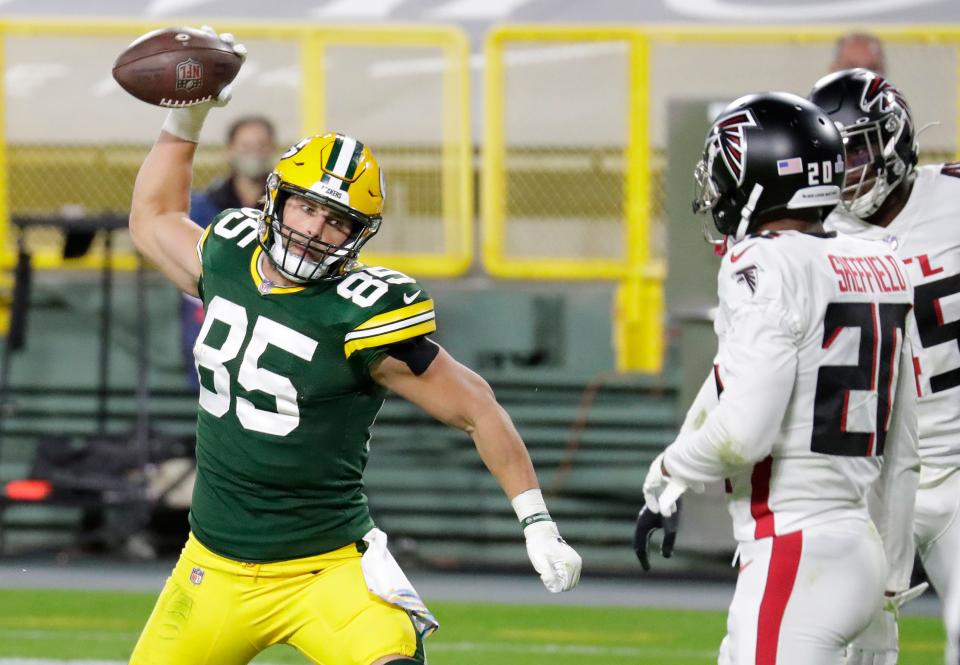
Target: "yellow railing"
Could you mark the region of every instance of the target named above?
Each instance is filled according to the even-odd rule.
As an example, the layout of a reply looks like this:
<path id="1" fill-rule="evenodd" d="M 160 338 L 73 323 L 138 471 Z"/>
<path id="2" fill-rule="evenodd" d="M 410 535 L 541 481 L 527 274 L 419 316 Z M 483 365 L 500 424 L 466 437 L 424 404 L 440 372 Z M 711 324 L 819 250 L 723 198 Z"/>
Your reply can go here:
<path id="1" fill-rule="evenodd" d="M 300 131 L 307 135 L 327 130 L 327 73 L 325 65 L 326 49 L 331 46 L 382 49 L 428 49 L 436 53 L 441 63 L 442 93 L 436 103 L 441 104 L 436 150 L 440 164 L 436 166 L 442 186 L 436 186 L 440 199 L 434 207 L 439 211 L 438 235 L 442 235 L 442 252 L 420 253 L 407 251 L 383 253 L 367 252 L 362 258 L 369 263 L 385 263 L 396 269 L 425 277 L 451 277 L 466 273 L 473 260 L 473 215 L 472 142 L 469 118 L 469 45 L 462 31 L 452 26 L 322 26 L 243 22 L 216 23 L 217 30 L 234 32 L 240 40 L 275 40 L 285 45 L 296 44 L 299 48 Z M 0 46 L 10 37 L 106 38 L 128 37 L 131 41 L 144 32 L 166 26 L 170 22 L 0 20 Z M 7 187 L 7 153 L 9 138 L 4 131 L 5 140 L 0 143 L 0 265 L 9 267 L 14 255 L 11 231 L 9 224 L 11 213 Z M 103 263 L 98 252 L 65 264 L 56 248 L 43 247 L 34 252 L 34 265 L 43 268 L 93 268 Z M 116 268 L 132 268 L 135 263 L 127 250 L 114 257 Z M 404 141 L 403 122 L 397 122 L 396 136 L 386 140 L 400 144 Z M 113 53 L 103 58 L 103 77 L 108 76 Z M 143 140 L 146 147 L 154 136 L 148 132 Z M 70 53 L 61 53 L 59 59 L 69 61 Z M 389 222 L 391 200 L 387 198 L 387 213 Z M 387 168 L 388 194 L 390 190 L 390 174 Z M 338 127 L 339 131 L 355 131 L 351 128 Z M 127 102 L 132 105 L 141 104 L 131 98 Z M 197 19 L 189 23 L 199 25 L 204 21 Z M 425 99 L 422 104 L 427 105 L 433 100 Z M 390 99 L 381 102 L 389 107 Z"/>
<path id="2" fill-rule="evenodd" d="M 666 96 L 658 94 L 657 68 L 664 66 L 662 51 L 680 47 L 711 49 L 722 57 L 751 48 L 808 46 L 823 51 L 850 26 L 734 28 L 623 25 L 617 26 L 506 26 L 490 31 L 485 46 L 481 191 L 482 264 L 491 276 L 512 279 L 549 280 L 612 280 L 618 282 L 614 319 L 618 369 L 625 371 L 659 371 L 664 348 L 663 256 L 654 239 L 663 214 L 656 204 L 663 192 L 655 187 L 654 156 L 662 156 L 663 136 L 656 119 Z M 469 46 L 463 31 L 451 26 L 334 26 L 232 22 L 216 28 L 233 32 L 242 40 L 274 40 L 279 45 L 296 48 L 299 102 L 289 101 L 297 110 L 300 131 L 308 134 L 326 130 L 331 108 L 330 79 L 338 72 L 329 52 L 332 47 L 427 49 L 439 54 L 441 94 L 422 103 L 439 111 L 436 140 L 431 146 L 437 182 L 427 194 L 429 213 L 442 242 L 434 253 L 407 249 L 390 253 L 364 253 L 364 260 L 426 277 L 454 277 L 464 274 L 472 264 L 475 245 L 473 230 L 473 140 L 471 136 Z M 623 56 L 624 77 L 616 85 L 622 94 L 611 98 L 624 129 L 614 140 L 596 147 L 585 160 L 589 165 L 551 171 L 550 161 L 564 160 L 583 146 L 564 143 L 565 135 L 529 147 L 512 142 L 505 119 L 511 104 L 523 106 L 526 92 L 509 96 L 507 50 L 519 46 L 599 45 L 612 42 Z M 133 38 L 145 31 L 163 26 L 161 22 L 0 20 L 0 72 L 7 72 L 12 63 L 2 61 L 11 40 L 37 36 Z M 949 84 L 955 135 L 960 132 L 960 28 L 949 26 L 877 26 L 866 27 L 892 47 L 939 46 L 953 49 L 956 72 Z M 13 255 L 8 225 L 11 213 L 9 123 L 0 117 L 0 197 L 0 265 L 9 266 Z M 585 173 L 597 180 L 606 198 L 598 212 L 583 205 L 564 219 L 563 205 L 549 199 L 552 192 L 569 186 Z M 617 228 L 617 233 L 573 250 L 549 235 L 574 228 L 588 237 L 595 222 L 598 229 Z M 98 253 L 65 264 L 56 250 L 45 248 L 34 254 L 38 267 L 96 267 L 102 262 Z M 515 156 L 535 156 L 535 166 L 526 165 L 529 183 L 543 187 L 539 192 L 524 189 L 511 179 Z M 118 268 L 132 268 L 135 262 L 129 252 L 121 252 L 113 260 Z M 732 70 L 728 88 L 741 89 L 744 70 Z M 387 140 L 399 145 L 404 141 L 404 124 L 397 122 L 396 135 Z M 599 122 L 600 103 L 580 122 Z M 390 172 L 387 168 L 388 218 L 390 222 Z M 951 145 L 960 158 L 960 138 Z M 112 60 L 104 57 L 103 77 Z M 144 149 L 153 137 L 145 134 Z M 792 72 L 781 72 L 785 81 Z"/>
<path id="3" fill-rule="evenodd" d="M 576 280 L 616 279 L 619 283 L 615 308 L 615 338 L 619 370 L 657 371 L 661 365 L 664 338 L 662 282 L 666 272 L 661 257 L 651 250 L 654 221 L 651 161 L 653 102 L 663 103 L 651 81 L 660 49 L 683 47 L 711 49 L 722 58 L 737 47 L 813 46 L 823 51 L 839 36 L 850 31 L 851 26 L 732 28 L 672 26 L 517 26 L 503 26 L 490 32 L 486 44 L 482 200 L 483 264 L 492 275 L 506 278 Z M 604 42 L 622 45 L 626 60 L 628 93 L 622 103 L 627 127 L 618 141 L 623 156 L 621 226 L 617 239 L 623 250 L 615 256 L 585 253 L 575 256 L 545 253 L 541 247 L 510 239 L 522 224 L 549 229 L 559 215 L 544 210 L 539 219 L 520 219 L 510 213 L 511 202 L 537 194 L 516 183 L 511 158 L 531 154 L 522 137 L 510 136 L 504 124 L 511 104 L 521 106 L 526 102 L 523 86 L 510 88 L 506 64 L 509 51 L 520 47 L 594 44 Z M 945 46 L 958 52 L 957 75 L 952 79 L 956 133 L 960 135 L 960 29 L 953 26 L 866 27 L 891 47 Z M 727 76 L 729 89 L 738 90 L 744 84 L 744 69 L 734 69 Z M 784 70 L 780 89 L 790 89 L 789 84 L 810 86 L 815 78 L 801 82 L 788 82 L 792 72 Z M 586 124 L 604 116 L 598 112 L 583 119 Z M 960 137 L 952 145 L 960 158 Z M 565 72 L 559 67 L 551 72 L 561 78 Z M 558 146 L 570 137 L 556 136 Z M 596 100 L 597 108 L 609 100 Z M 527 228 L 524 237 L 536 234 Z"/>

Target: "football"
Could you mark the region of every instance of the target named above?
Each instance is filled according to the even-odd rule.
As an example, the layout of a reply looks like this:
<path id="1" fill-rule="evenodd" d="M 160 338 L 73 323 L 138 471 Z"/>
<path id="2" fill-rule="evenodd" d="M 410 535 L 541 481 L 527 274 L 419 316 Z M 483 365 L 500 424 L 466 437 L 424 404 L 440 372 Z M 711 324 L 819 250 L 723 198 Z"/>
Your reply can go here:
<path id="1" fill-rule="evenodd" d="M 202 103 L 216 97 L 236 76 L 243 61 L 233 50 L 231 45 L 204 31 L 190 28 L 166 28 L 147 33 L 136 40 L 119 55 L 113 66 L 112 75 L 122 88 L 138 99 L 150 104 L 166 107 L 185 107 Z"/>

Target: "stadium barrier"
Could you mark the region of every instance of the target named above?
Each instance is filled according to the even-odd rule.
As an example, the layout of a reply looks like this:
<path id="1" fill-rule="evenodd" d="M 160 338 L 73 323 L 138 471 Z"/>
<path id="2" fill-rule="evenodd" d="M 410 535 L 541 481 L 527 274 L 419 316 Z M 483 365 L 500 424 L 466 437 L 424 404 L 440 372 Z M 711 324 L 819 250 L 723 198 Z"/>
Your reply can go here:
<path id="1" fill-rule="evenodd" d="M 493 276 L 515 279 L 618 280 L 619 286 L 613 319 L 618 370 L 657 372 L 662 366 L 665 323 L 663 287 L 668 242 L 667 228 L 685 228 L 674 219 L 691 217 L 686 199 L 680 207 L 670 207 L 663 178 L 671 101 L 702 98 L 724 104 L 746 93 L 775 89 L 805 95 L 831 62 L 833 41 L 851 28 L 833 25 L 815 29 L 779 28 L 687 28 L 672 26 L 569 26 L 515 25 L 492 29 L 486 41 L 482 196 L 483 264 Z M 921 126 L 938 119 L 942 124 L 924 135 L 925 158 L 936 161 L 957 151 L 959 29 L 952 26 L 870 27 L 887 45 L 890 75 L 912 102 Z M 712 283 L 714 270 L 698 255 L 669 266 L 671 270 L 702 271 Z M 689 174 L 700 154 L 690 154 Z M 690 233 L 698 233 L 691 218 Z"/>
<path id="2" fill-rule="evenodd" d="M 251 51 L 231 106 L 211 116 L 197 159 L 195 186 L 201 186 L 225 170 L 219 138 L 231 119 L 247 113 L 265 114 L 277 123 L 281 141 L 291 143 L 306 134 L 339 129 L 356 135 L 372 145 L 388 177 L 390 224 L 385 224 L 377 244 L 379 252 L 365 254 L 365 259 L 425 277 L 453 277 L 465 273 L 473 259 L 472 144 L 469 123 L 468 42 L 460 29 L 447 26 L 320 26 L 297 24 L 229 23 L 216 26 L 240 35 Z M 127 97 L 111 77 L 112 60 L 130 41 L 149 30 L 165 26 L 157 22 L 0 20 L 0 64 L 5 64 L 5 113 L 0 136 L 0 266 L 12 265 L 15 243 L 11 221 L 24 217 L 57 220 L 126 215 L 136 169 L 157 132 L 164 112 Z M 88 269 L 101 266 L 103 253 L 99 243 L 83 259 L 63 260 L 58 233 L 40 229 L 30 232 L 29 245 L 36 268 Z M 128 241 L 120 241 L 113 267 L 131 270 L 135 264 Z"/>

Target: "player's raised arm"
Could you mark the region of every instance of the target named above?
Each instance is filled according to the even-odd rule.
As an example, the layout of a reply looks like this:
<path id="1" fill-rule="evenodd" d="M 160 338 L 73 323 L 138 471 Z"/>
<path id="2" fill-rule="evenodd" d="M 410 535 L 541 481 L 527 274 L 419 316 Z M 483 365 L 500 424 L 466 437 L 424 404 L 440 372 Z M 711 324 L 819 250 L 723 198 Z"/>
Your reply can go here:
<path id="1" fill-rule="evenodd" d="M 204 121 L 211 108 L 226 104 L 230 96 L 230 88 L 226 87 L 215 99 L 183 108 L 175 108 L 169 112 L 159 137 L 142 164 L 137 176 L 132 198 L 129 225 L 132 240 L 139 251 L 150 260 L 177 286 L 185 292 L 196 295 L 202 266 L 196 248 L 203 231 L 189 217 L 189 198 L 192 176 L 193 159 Z M 244 46 L 233 44 L 232 35 L 219 35 L 219 40 L 231 46 L 238 57 L 244 58 L 245 54 Z M 210 30 L 213 37 L 218 37 Z"/>
<path id="2" fill-rule="evenodd" d="M 528 452 L 506 411 L 496 401 L 493 391 L 484 379 L 452 358 L 445 350 L 439 347 L 436 356 L 422 373 L 415 373 L 416 363 L 409 363 L 392 356 L 384 357 L 372 370 L 371 375 L 375 381 L 411 401 L 442 422 L 467 432 L 472 438 L 485 465 L 496 478 L 511 502 L 523 526 L 528 555 L 548 590 L 555 593 L 573 588 L 578 582 L 582 563 L 579 555 L 560 538 L 557 528 L 546 508 Z"/>

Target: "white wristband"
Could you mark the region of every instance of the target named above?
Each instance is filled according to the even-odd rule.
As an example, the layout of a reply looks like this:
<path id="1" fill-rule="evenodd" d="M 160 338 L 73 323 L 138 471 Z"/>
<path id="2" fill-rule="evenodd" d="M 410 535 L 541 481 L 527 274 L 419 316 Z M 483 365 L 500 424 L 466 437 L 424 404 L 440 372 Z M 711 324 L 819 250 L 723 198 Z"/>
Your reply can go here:
<path id="1" fill-rule="evenodd" d="M 548 512 L 540 489 L 536 488 L 525 491 L 511 499 L 511 504 L 523 528 L 525 528 L 531 524 L 543 521 L 553 521 Z"/>
<path id="2" fill-rule="evenodd" d="M 170 110 L 162 126 L 162 130 L 183 140 L 195 143 L 199 143 L 199 138 L 205 119 L 211 108 L 209 102 L 191 107 Z"/>

